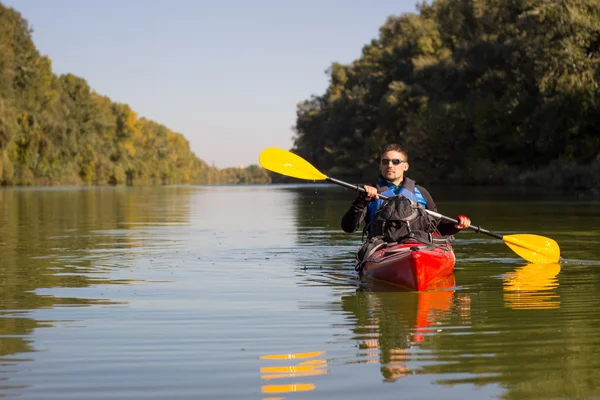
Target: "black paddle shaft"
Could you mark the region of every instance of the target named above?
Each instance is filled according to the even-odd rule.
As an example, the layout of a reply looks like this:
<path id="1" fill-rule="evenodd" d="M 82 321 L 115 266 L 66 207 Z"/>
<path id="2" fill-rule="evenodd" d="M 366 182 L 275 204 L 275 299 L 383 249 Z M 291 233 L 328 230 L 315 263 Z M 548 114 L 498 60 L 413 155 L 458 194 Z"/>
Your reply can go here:
<path id="1" fill-rule="evenodd" d="M 353 190 L 362 193 L 367 193 L 363 186 L 350 184 L 330 177 L 326 177 L 326 180 L 339 185 Z M 468 227 L 478 233 L 482 233 L 501 240 L 502 240 L 504 235 L 484 229 L 477 225 L 471 225 Z M 424 210 L 429 214 L 435 217 L 458 224 L 459 222 L 458 220 L 451 218 L 430 210 Z M 384 199 L 388 199 L 389 197 L 379 194 L 379 198 Z"/>

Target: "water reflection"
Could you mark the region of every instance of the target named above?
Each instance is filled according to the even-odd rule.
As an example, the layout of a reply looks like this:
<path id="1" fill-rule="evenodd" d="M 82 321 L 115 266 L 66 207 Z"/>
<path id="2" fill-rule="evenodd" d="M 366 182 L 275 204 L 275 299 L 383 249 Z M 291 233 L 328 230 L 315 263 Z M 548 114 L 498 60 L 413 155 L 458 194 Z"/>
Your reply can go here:
<path id="1" fill-rule="evenodd" d="M 97 292 L 83 294 L 82 290 L 103 285 L 129 285 L 140 280 L 108 275 L 119 269 L 130 267 L 143 256 L 148 256 L 161 249 L 153 239 L 154 248 L 142 251 L 149 237 L 160 236 L 160 226 L 164 223 L 184 223 L 189 215 L 188 199 L 190 188 L 174 188 L 163 194 L 158 189 L 130 188 L 77 188 L 21 189 L 0 189 L 0 338 L 0 356 L 4 362 L 23 361 L 5 358 L 13 354 L 32 352 L 36 350 L 31 337 L 36 329 L 55 326 L 58 321 L 48 320 L 41 321 L 31 316 L 34 311 L 59 307 L 106 306 L 122 305 L 127 302 L 110 299 Z M 140 248 L 140 257 L 134 253 Z"/>
<path id="2" fill-rule="evenodd" d="M 401 397 L 399 390 L 419 392 L 420 397 L 487 398 L 508 398 L 597 398 L 599 394 L 600 355 L 597 337 L 600 280 L 595 235 L 581 239 L 570 232 L 556 238 L 570 261 L 574 258 L 584 261 L 562 269 L 560 280 L 531 289 L 532 279 L 510 280 L 531 267 L 504 274 L 523 264 L 503 243 L 464 232 L 457 237 L 456 283 L 424 293 L 404 292 L 372 284 L 360 285 L 351 261 L 360 243 L 360 234 L 350 235 L 340 232 L 338 221 L 354 196 L 307 193 L 269 188 L 262 192 L 254 188 L 210 188 L 210 196 L 192 195 L 186 190 L 156 188 L 145 190 L 98 189 L 96 198 L 80 190 L 38 192 L 0 191 L 0 350 L 3 357 L 2 390 L 27 399 L 70 398 L 102 399 L 107 398 L 248 398 L 248 386 L 262 397 L 358 399 L 371 392 L 382 398 Z M 517 207 L 510 204 L 466 204 L 442 204 L 449 215 L 474 208 L 473 220 L 514 233 L 514 227 L 556 229 L 563 203 L 539 214 L 540 207 Z M 560 308 L 545 310 L 512 310 L 515 295 L 522 304 L 523 295 L 560 294 Z M 272 342 L 280 349 L 316 349 L 326 352 L 258 356 L 254 350 Z M 577 218 L 574 228 L 590 224 L 591 217 Z M 515 284 L 502 286 L 500 276 Z M 118 300 L 127 306 L 112 307 Z M 395 386 L 380 381 L 397 381 Z"/>
<path id="3" fill-rule="evenodd" d="M 304 378 L 312 376 L 323 375 L 327 373 L 327 360 L 314 357 L 324 356 L 325 352 L 308 352 L 306 353 L 293 353 L 264 355 L 259 358 L 262 360 L 269 360 L 273 362 L 282 362 L 286 365 L 271 365 L 260 368 L 261 376 L 263 380 Z M 313 383 L 299 382 L 291 382 L 286 384 L 275 384 L 263 385 L 261 388 L 262 393 L 269 394 L 273 394 L 311 391 L 317 387 Z M 289 365 L 291 360 L 303 360 L 293 365 Z M 277 398 L 270 397 L 269 400 L 273 400 Z"/>
<path id="4" fill-rule="evenodd" d="M 557 276 L 561 270 L 561 265 L 557 263 L 553 264 L 529 264 L 518 268 L 513 272 L 506 274 L 503 278 L 503 294 L 505 305 L 512 309 L 537 309 L 560 308 L 560 297 L 556 291 L 559 285 Z"/>
<path id="5" fill-rule="evenodd" d="M 382 375 L 385 381 L 393 381 L 416 372 L 407 365 L 411 351 L 422 346 L 428 339 L 437 335 L 443 325 L 447 325 L 453 316 L 458 316 L 458 325 L 470 325 L 470 298 L 467 294 L 456 293 L 454 275 L 451 275 L 426 291 L 418 292 L 399 291 L 388 285 L 371 285 L 363 287 L 351 295 L 342 296 L 341 303 L 343 310 L 349 312 L 355 320 L 354 339 L 358 341 L 360 352 L 358 363 L 380 363 Z"/>

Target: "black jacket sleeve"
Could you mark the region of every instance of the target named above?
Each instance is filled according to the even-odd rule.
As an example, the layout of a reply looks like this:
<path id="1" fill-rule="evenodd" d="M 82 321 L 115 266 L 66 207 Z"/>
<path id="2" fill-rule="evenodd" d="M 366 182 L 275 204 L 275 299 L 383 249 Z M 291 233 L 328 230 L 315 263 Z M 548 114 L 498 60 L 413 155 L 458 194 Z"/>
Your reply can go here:
<path id="1" fill-rule="evenodd" d="M 359 229 L 361 222 L 365 220 L 367 213 L 367 209 L 368 201 L 364 199 L 364 194 L 359 194 L 359 196 L 354 200 L 349 209 L 342 218 L 341 225 L 343 231 L 351 233 L 356 231 Z"/>
<path id="2" fill-rule="evenodd" d="M 453 235 L 461 231 L 455 227 L 455 223 L 441 219 L 435 218 L 437 224 L 437 228 L 441 235 L 446 236 Z M 426 209 L 431 211 L 438 212 L 437 207 L 432 197 L 428 191 L 423 187 L 417 184 L 417 187 L 425 199 L 427 204 Z"/>

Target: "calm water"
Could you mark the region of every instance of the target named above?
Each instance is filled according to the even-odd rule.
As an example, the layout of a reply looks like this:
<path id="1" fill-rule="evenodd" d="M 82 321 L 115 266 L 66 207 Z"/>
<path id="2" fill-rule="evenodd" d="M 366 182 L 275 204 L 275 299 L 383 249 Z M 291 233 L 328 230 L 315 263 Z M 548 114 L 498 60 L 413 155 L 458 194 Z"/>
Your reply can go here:
<path id="1" fill-rule="evenodd" d="M 440 290 L 418 293 L 357 281 L 351 260 L 361 241 L 360 234 L 341 233 L 338 222 L 355 195 L 343 188 L 324 186 L 249 186 L 245 187 L 195 187 L 51 189 L 0 189 L 0 397 L 32 399 L 361 399 L 375 396 L 379 399 L 484 398 L 600 398 L 600 208 L 598 202 L 537 195 L 495 193 L 490 191 L 451 193 L 432 190 L 442 213 L 449 215 L 467 213 L 476 224 L 505 233 L 531 233 L 551 237 L 559 242 L 566 265 L 528 265 L 499 240 L 469 232 L 460 233 L 454 244 L 458 261 L 453 281 Z"/>

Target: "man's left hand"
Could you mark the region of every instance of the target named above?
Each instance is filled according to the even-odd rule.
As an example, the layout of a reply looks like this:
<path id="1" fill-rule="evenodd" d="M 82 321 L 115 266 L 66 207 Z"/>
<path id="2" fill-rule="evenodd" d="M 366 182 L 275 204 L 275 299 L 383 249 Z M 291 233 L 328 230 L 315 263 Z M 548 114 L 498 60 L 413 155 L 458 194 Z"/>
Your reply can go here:
<path id="1" fill-rule="evenodd" d="M 471 222 L 469 218 L 467 216 L 463 215 L 459 215 L 458 217 L 457 215 L 458 224 L 457 224 L 454 226 L 458 229 L 464 229 L 468 228 L 471 224 Z"/>

